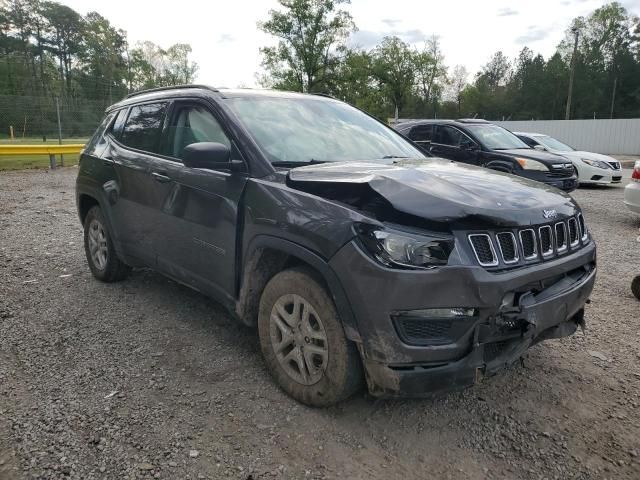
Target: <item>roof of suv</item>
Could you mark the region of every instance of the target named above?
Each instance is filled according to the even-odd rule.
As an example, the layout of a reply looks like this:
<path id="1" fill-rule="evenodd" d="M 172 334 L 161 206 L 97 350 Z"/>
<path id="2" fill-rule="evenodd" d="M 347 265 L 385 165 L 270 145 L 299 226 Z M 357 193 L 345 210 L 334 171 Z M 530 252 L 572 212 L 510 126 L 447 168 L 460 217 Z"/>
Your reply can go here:
<path id="1" fill-rule="evenodd" d="M 107 111 L 120 107 L 125 106 L 144 101 L 173 97 L 177 95 L 192 96 L 195 94 L 215 95 L 221 98 L 232 98 L 250 96 L 265 96 L 283 98 L 326 98 L 330 100 L 336 100 L 329 95 L 320 93 L 314 93 L 310 94 L 304 93 L 277 90 L 240 88 L 233 89 L 227 88 L 215 88 L 207 85 L 191 84 L 186 85 L 180 85 L 143 90 L 131 93 L 122 100 L 109 107 Z"/>
<path id="2" fill-rule="evenodd" d="M 481 119 L 472 119 L 464 118 L 455 120 L 447 119 L 424 119 L 408 120 L 397 124 L 394 128 L 405 130 L 411 126 L 432 124 L 449 125 L 463 126 L 473 124 L 493 124 L 487 120 Z"/>

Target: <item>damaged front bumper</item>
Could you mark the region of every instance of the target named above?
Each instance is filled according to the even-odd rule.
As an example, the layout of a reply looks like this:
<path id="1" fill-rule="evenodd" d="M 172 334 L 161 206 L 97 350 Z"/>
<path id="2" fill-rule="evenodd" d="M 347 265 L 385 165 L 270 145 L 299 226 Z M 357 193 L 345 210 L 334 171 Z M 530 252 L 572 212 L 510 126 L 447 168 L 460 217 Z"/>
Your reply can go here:
<path id="1" fill-rule="evenodd" d="M 360 339 L 359 345 L 370 391 L 375 396 L 413 396 L 437 393 L 472 386 L 484 376 L 491 375 L 519 359 L 530 346 L 545 339 L 564 337 L 573 334 L 578 326 L 584 326 L 584 307 L 595 283 L 595 246 L 593 242 L 573 254 L 544 263 L 507 272 L 495 273 L 476 267 L 450 267 L 428 271 L 399 271 L 380 266 L 363 253 L 355 243 L 348 244 L 329 262 L 340 278 L 356 318 Z M 477 312 L 473 319 L 443 321 L 435 328 L 425 319 L 425 328 L 416 331 L 432 336 L 420 344 L 409 342 L 397 325 L 397 312 L 444 308 L 472 308 Z"/>

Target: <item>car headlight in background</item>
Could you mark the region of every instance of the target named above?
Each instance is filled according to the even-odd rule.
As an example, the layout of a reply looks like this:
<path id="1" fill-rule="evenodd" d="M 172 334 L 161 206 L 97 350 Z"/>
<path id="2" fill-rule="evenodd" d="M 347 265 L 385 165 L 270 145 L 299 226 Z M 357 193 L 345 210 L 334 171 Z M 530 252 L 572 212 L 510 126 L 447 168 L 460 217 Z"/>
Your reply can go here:
<path id="1" fill-rule="evenodd" d="M 436 234 L 437 235 L 425 235 L 394 231 L 359 223 L 356 228 L 359 238 L 368 252 L 381 263 L 388 267 L 415 269 L 423 269 L 446 265 L 450 254 L 454 247 L 454 241 L 453 237 Z"/>
<path id="2" fill-rule="evenodd" d="M 548 167 L 541 162 L 535 160 L 519 157 L 515 158 L 518 163 L 524 170 L 545 171 L 549 171 Z"/>
<path id="3" fill-rule="evenodd" d="M 609 165 L 605 162 L 597 160 L 593 160 L 582 158 L 581 159 L 582 162 L 592 166 L 604 169 L 608 169 Z"/>

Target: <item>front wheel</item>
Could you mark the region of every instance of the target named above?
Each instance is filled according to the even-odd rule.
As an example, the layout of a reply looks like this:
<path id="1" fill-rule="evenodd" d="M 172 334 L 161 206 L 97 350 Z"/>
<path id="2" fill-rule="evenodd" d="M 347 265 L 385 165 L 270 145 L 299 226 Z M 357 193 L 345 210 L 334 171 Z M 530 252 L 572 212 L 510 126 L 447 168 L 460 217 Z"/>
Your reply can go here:
<path id="1" fill-rule="evenodd" d="M 113 282 L 123 280 L 130 273 L 130 267 L 123 263 L 117 256 L 110 233 L 106 225 L 103 214 L 99 206 L 95 206 L 90 209 L 85 218 L 84 223 L 84 244 L 86 257 L 91 271 L 94 277 L 104 282 Z"/>
<path id="2" fill-rule="evenodd" d="M 303 269 L 294 269 L 281 272 L 274 276 L 264 289 L 260 303 L 258 322 L 261 349 L 268 368 L 279 386 L 294 399 L 311 406 L 327 406 L 345 399 L 355 393 L 363 384 L 362 367 L 357 349 L 346 337 L 334 305 L 325 288 L 315 279 L 313 274 Z"/>

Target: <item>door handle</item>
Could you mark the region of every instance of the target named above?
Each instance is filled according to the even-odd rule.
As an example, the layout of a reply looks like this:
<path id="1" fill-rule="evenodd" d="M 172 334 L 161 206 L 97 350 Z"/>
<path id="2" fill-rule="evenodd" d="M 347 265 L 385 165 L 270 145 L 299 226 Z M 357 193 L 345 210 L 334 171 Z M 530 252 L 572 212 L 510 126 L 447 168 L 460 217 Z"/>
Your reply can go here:
<path id="1" fill-rule="evenodd" d="M 114 162 L 114 160 L 112 156 L 108 155 L 104 155 L 102 158 L 102 161 L 105 166 L 113 166 Z"/>
<path id="2" fill-rule="evenodd" d="M 154 180 L 160 183 L 166 183 L 171 181 L 170 177 L 163 173 L 157 172 L 152 172 L 151 175 Z"/>

